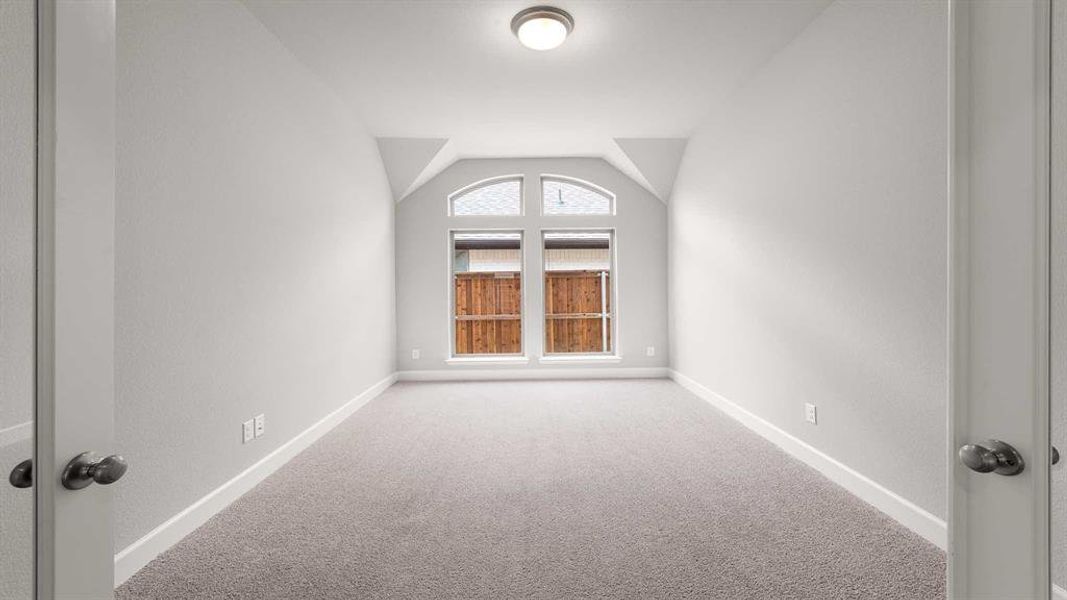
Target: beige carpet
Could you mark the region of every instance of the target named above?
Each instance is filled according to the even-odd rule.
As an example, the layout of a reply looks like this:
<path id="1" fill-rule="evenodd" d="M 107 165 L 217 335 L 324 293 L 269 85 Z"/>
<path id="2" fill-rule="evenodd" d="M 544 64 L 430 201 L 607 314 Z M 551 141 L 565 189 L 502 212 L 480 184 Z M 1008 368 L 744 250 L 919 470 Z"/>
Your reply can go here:
<path id="1" fill-rule="evenodd" d="M 396 384 L 289 464 L 129 580 L 117 591 L 120 599 L 193 599 L 534 598 L 897 599 L 918 600 L 944 597 L 945 563 L 943 553 L 670 381 L 634 381 Z"/>

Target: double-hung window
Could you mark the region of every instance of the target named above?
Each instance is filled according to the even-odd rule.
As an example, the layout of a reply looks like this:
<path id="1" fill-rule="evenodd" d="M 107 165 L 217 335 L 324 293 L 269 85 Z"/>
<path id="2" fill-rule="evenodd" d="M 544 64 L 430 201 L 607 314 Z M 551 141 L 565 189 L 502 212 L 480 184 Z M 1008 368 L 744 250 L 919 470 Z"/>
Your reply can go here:
<path id="1" fill-rule="evenodd" d="M 543 232 L 545 337 L 545 355 L 586 354 L 613 354 L 614 326 L 613 232 L 606 230 L 565 230 Z"/>
<path id="2" fill-rule="evenodd" d="M 480 232 L 456 231 L 451 234 L 452 355 L 456 357 L 522 355 L 522 233 L 518 231 L 486 231 Z"/>

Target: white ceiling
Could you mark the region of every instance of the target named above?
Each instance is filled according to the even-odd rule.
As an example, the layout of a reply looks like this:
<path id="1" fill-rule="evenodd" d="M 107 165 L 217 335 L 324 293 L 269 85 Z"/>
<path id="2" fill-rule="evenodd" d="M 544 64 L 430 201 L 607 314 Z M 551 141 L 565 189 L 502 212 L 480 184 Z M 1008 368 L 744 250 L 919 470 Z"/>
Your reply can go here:
<path id="1" fill-rule="evenodd" d="M 373 136 L 384 138 L 437 138 L 449 140 L 412 183 L 409 192 L 455 159 L 472 157 L 583 156 L 603 157 L 663 197 L 614 140 L 618 138 L 687 138 L 716 105 L 802 30 L 831 0 L 561 0 L 554 4 L 573 14 L 576 29 L 562 47 L 542 53 L 521 47 L 508 27 L 513 14 L 537 1 L 491 0 L 245 0 L 246 5 L 293 53 L 342 97 L 365 123 Z M 414 145 L 423 154 L 427 145 Z"/>

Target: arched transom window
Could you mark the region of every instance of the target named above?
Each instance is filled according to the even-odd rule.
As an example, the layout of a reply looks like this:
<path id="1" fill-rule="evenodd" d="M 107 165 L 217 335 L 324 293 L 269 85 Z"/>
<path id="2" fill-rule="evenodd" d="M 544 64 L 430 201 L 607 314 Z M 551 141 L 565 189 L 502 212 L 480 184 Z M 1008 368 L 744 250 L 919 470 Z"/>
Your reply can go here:
<path id="1" fill-rule="evenodd" d="M 450 215 L 455 216 L 517 216 L 522 214 L 522 178 L 518 176 L 508 176 L 476 183 L 453 194 L 449 198 Z"/>
<path id="2" fill-rule="evenodd" d="M 542 215 L 613 215 L 615 211 L 614 202 L 614 195 L 592 184 L 576 180 L 561 177 L 545 176 L 542 180 Z"/>

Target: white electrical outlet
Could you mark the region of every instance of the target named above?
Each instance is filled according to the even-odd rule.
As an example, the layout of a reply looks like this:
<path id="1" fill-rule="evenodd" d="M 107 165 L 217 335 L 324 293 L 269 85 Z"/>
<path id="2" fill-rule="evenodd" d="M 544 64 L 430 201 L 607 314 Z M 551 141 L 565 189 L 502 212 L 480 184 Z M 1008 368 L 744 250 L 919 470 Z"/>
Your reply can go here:
<path id="1" fill-rule="evenodd" d="M 419 360 L 420 358 L 420 349 L 413 349 L 411 352 L 411 356 L 412 360 Z"/>
<path id="2" fill-rule="evenodd" d="M 815 404 L 809 403 L 805 403 L 805 417 L 806 421 L 812 424 L 817 424 L 817 409 Z"/>
<path id="3" fill-rule="evenodd" d="M 242 423 L 243 443 L 247 443 L 253 440 L 255 436 L 255 428 L 253 420 L 249 420 Z"/>
<path id="4" fill-rule="evenodd" d="M 646 356 L 651 357 L 655 356 L 655 347 L 653 346 L 647 346 L 646 349 Z"/>
<path id="5" fill-rule="evenodd" d="M 265 417 L 262 413 L 254 418 L 254 435 L 256 438 L 260 437 L 264 434 L 265 422 Z"/>

